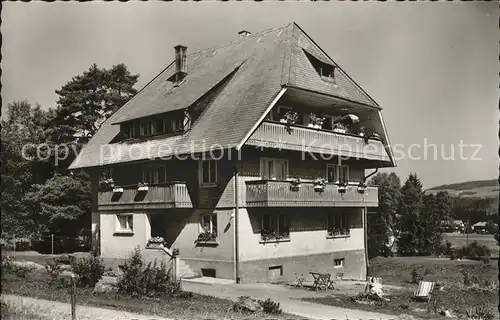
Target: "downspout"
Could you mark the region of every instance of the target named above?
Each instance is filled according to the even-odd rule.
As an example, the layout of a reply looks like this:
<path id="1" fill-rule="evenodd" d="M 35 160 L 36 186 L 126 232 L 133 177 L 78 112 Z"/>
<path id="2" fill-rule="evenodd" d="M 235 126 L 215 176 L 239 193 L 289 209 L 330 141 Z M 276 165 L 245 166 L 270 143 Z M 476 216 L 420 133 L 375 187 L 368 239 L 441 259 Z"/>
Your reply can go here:
<path id="1" fill-rule="evenodd" d="M 364 224 L 364 242 L 365 248 L 364 253 L 365 251 L 366 271 L 366 280 L 368 280 L 369 267 L 368 248 L 368 234 L 367 229 L 368 231 L 367 214 L 367 208 L 365 205 L 364 210 L 364 218 L 363 216 Z M 363 184 L 365 183 L 367 179 L 378 172 L 378 168 L 376 168 L 375 171 L 368 175 L 363 178 Z"/>
<path id="2" fill-rule="evenodd" d="M 239 229 L 239 205 L 240 207 L 238 189 L 239 183 L 239 172 L 237 164 L 234 169 L 234 192 L 235 200 L 234 223 L 234 272 L 236 283 L 240 283 L 239 257 L 239 233 L 238 235 Z"/>

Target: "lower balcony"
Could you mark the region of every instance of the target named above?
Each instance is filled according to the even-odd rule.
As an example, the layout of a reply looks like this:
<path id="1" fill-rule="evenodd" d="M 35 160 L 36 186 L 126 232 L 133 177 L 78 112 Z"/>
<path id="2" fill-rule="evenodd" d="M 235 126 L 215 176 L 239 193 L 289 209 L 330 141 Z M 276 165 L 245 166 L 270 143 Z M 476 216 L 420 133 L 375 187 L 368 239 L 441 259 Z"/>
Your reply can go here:
<path id="1" fill-rule="evenodd" d="M 378 207 L 378 191 L 376 187 L 368 187 L 364 190 L 358 190 L 357 184 L 348 185 L 345 189 L 339 191 L 339 187 L 335 184 L 327 184 L 319 191 L 313 182 L 302 182 L 300 186 L 296 186 L 288 181 L 273 181 L 258 180 L 256 181 L 246 181 L 246 206 L 249 207 Z"/>
<path id="2" fill-rule="evenodd" d="M 157 209 L 180 208 L 194 208 L 185 182 L 172 182 L 166 184 L 142 187 L 139 190 L 137 185 L 120 187 L 113 190 L 99 192 L 98 197 L 98 210 L 118 210 L 141 209 Z"/>

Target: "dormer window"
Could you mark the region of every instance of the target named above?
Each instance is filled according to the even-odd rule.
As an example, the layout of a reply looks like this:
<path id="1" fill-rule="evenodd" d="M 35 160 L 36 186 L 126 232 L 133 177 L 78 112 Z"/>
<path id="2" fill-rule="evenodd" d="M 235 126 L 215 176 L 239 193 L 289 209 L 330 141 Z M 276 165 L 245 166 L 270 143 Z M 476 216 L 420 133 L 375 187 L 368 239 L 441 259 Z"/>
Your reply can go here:
<path id="1" fill-rule="evenodd" d="M 329 62 L 324 59 L 321 59 L 304 50 L 306 54 L 312 65 L 322 80 L 327 81 L 333 83 L 335 83 L 335 68 L 336 68 L 333 64 Z"/>
<path id="2" fill-rule="evenodd" d="M 128 122 L 121 125 L 121 130 L 123 134 L 123 138 L 126 139 L 141 137 L 146 137 L 164 134 L 172 134 L 185 132 L 190 129 L 190 122 L 189 113 L 182 111 L 168 113 Z"/>

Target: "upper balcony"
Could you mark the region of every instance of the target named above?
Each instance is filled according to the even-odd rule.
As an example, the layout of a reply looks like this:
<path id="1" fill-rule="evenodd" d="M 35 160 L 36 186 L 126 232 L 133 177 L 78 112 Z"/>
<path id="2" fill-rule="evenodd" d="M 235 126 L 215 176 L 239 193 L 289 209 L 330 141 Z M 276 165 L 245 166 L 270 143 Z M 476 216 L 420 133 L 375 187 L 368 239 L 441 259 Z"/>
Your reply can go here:
<path id="1" fill-rule="evenodd" d="M 339 190 L 339 186 L 335 184 L 326 184 L 322 190 L 318 190 L 315 186 L 313 182 L 301 182 L 300 187 L 294 186 L 290 181 L 257 180 L 246 182 L 246 206 L 249 207 L 378 207 L 378 189 L 375 187 L 368 187 L 362 192 L 358 191 L 357 185 L 348 185 L 343 192 Z"/>
<path id="2" fill-rule="evenodd" d="M 259 147 L 273 148 L 305 152 L 318 153 L 348 157 L 359 159 L 365 159 L 389 162 L 390 160 L 384 145 L 380 139 L 365 139 L 361 136 L 343 133 L 334 132 L 329 130 L 319 129 L 297 125 L 291 125 L 268 121 L 264 121 L 251 136 L 246 144 Z"/>
<path id="3" fill-rule="evenodd" d="M 157 209 L 180 208 L 194 208 L 185 182 L 171 182 L 166 184 L 149 186 L 140 191 L 136 185 L 121 187 L 121 189 L 98 192 L 98 210 L 122 210 L 145 209 Z"/>

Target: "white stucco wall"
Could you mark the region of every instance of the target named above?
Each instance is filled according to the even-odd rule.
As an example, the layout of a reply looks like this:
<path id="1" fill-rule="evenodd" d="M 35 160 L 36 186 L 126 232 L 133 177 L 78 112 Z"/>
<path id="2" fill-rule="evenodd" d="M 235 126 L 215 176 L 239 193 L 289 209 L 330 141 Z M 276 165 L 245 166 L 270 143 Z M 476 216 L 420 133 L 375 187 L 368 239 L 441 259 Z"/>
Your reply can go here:
<path id="1" fill-rule="evenodd" d="M 306 212 L 299 214 L 293 214 L 293 209 L 291 209 L 292 214 L 289 221 L 290 231 L 290 241 L 286 242 L 268 243 L 261 243 L 261 237 L 260 232 L 255 233 L 254 229 L 256 225 L 260 225 L 260 215 L 249 212 L 245 209 L 241 209 L 239 218 L 240 224 L 239 230 L 240 234 L 240 257 L 241 261 L 308 255 L 350 250 L 364 250 L 364 231 L 362 227 L 362 208 L 349 208 L 352 221 L 356 226 L 351 228 L 350 237 L 340 238 L 327 238 L 327 233 L 326 228 L 319 230 L 318 226 L 322 223 L 320 214 L 313 217 L 308 217 Z M 308 224 L 316 226 L 313 228 L 308 228 Z"/>

